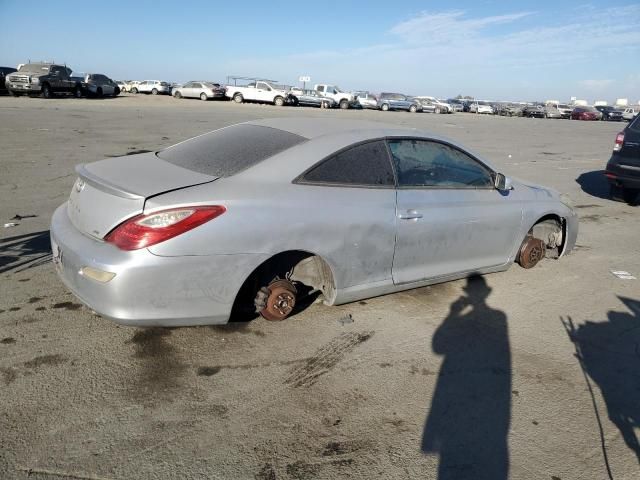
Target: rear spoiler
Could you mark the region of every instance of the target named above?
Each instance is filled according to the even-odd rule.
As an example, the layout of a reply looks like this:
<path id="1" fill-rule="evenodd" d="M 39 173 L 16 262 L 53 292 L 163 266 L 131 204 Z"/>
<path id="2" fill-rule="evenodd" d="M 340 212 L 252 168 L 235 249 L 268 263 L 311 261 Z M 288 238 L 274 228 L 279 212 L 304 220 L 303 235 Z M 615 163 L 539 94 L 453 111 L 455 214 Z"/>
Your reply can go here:
<path id="1" fill-rule="evenodd" d="M 94 187 L 102 191 L 122 198 L 136 200 L 144 199 L 146 197 L 133 193 L 129 192 L 89 172 L 85 167 L 86 164 L 80 164 L 75 167 L 76 172 L 82 180 L 90 184 Z"/>

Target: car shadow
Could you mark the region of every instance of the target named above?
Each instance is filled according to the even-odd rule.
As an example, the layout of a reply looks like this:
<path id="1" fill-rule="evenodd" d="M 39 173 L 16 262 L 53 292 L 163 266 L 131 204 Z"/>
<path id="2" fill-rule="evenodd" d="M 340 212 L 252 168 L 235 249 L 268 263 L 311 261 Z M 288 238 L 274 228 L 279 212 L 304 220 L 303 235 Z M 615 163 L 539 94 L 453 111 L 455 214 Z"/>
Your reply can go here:
<path id="1" fill-rule="evenodd" d="M 483 277 L 474 277 L 467 280 L 465 295 L 453 302 L 448 315 L 437 329 L 432 339 L 432 350 L 443 358 L 428 416 L 424 428 L 421 448 L 424 454 L 439 454 L 438 480 L 484 479 L 501 480 L 508 478 L 509 464 L 508 434 L 510 425 L 512 385 L 511 358 L 506 314 L 485 304 L 491 290 Z"/>
<path id="2" fill-rule="evenodd" d="M 0 273 L 13 272 L 19 272 L 48 263 L 52 259 L 50 239 L 50 235 L 48 230 L 44 231 L 36 232 L 0 239 Z"/>
<path id="3" fill-rule="evenodd" d="M 625 297 L 617 296 L 631 313 L 612 311 L 607 312 L 607 320 L 599 322 L 588 321 L 576 327 L 571 317 L 562 320 L 576 349 L 576 355 L 585 373 L 599 388 L 606 405 L 609 420 L 618 428 L 628 448 L 632 450 L 640 465 L 640 442 L 635 430 L 640 427 L 640 353 L 640 301 Z M 603 454 L 608 466 L 605 438 L 601 435 Z M 600 418 L 596 407 L 596 417 L 600 422 Z M 594 408 L 598 405 L 593 398 Z M 589 383 L 589 390 L 593 393 Z"/>
<path id="4" fill-rule="evenodd" d="M 598 170 L 596 171 L 586 172 L 579 175 L 576 181 L 584 192 L 592 196 L 603 199 L 610 200 L 610 188 L 603 170 Z"/>

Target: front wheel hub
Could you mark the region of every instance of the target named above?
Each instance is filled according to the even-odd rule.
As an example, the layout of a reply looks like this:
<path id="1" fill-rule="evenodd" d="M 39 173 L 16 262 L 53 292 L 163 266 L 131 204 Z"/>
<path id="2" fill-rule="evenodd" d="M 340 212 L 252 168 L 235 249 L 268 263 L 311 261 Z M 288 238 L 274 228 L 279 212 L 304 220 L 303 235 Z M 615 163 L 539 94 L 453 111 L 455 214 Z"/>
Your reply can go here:
<path id="1" fill-rule="evenodd" d="M 533 268 L 537 263 L 544 258 L 546 249 L 545 243 L 543 240 L 532 237 L 527 237 L 520 248 L 518 260 L 520 265 L 524 268 L 527 269 Z"/>

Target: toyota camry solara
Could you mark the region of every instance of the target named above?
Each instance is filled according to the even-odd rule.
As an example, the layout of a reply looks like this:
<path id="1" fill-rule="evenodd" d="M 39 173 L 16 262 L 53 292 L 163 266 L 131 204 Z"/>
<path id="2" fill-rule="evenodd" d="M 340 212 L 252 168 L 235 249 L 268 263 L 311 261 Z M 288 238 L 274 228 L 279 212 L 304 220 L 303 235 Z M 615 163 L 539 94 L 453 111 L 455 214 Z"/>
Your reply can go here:
<path id="1" fill-rule="evenodd" d="M 77 166 L 78 177 L 68 201 L 57 209 L 52 219 L 51 234 L 54 263 L 63 282 L 87 307 L 119 323 L 141 326 L 175 326 L 226 323 L 229 319 L 258 313 L 270 320 L 283 320 L 311 298 L 322 295 L 325 304 L 335 305 L 478 274 L 507 270 L 514 261 L 529 269 L 544 257 L 559 258 L 575 246 L 579 221 L 567 198 L 550 189 L 515 181 L 498 172 L 490 163 L 448 139 L 417 130 L 372 122 L 325 119 L 282 118 L 247 122 L 207 133 L 157 152 L 108 159 Z"/>

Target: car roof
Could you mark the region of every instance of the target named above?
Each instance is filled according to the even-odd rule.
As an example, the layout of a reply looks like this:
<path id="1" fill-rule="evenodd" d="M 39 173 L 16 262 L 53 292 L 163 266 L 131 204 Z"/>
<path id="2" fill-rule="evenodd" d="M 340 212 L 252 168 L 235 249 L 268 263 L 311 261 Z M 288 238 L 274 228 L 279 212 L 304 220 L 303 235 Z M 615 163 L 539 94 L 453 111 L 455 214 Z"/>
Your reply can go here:
<path id="1" fill-rule="evenodd" d="M 429 132 L 419 131 L 416 129 L 378 122 L 360 120 L 325 118 L 310 118 L 289 117 L 285 118 L 276 118 L 257 120 L 246 122 L 248 124 L 273 128 L 283 130 L 306 138 L 311 139 L 327 135 L 340 134 L 347 134 L 352 131 L 355 136 L 360 137 L 363 131 L 373 136 L 400 135 L 414 136 L 412 135 L 427 136 L 433 138 L 441 138 L 437 135 L 433 135 Z"/>
<path id="2" fill-rule="evenodd" d="M 290 150 L 306 147 L 305 144 L 312 148 L 312 144 L 326 143 L 347 145 L 370 139 L 388 137 L 414 137 L 440 141 L 453 145 L 473 155 L 495 171 L 492 162 L 455 140 L 429 131 L 380 122 L 346 119 L 286 117 L 255 120 L 247 122 L 247 124 L 268 127 L 281 130 L 295 134 L 310 140 L 310 142 L 294 147 Z"/>

